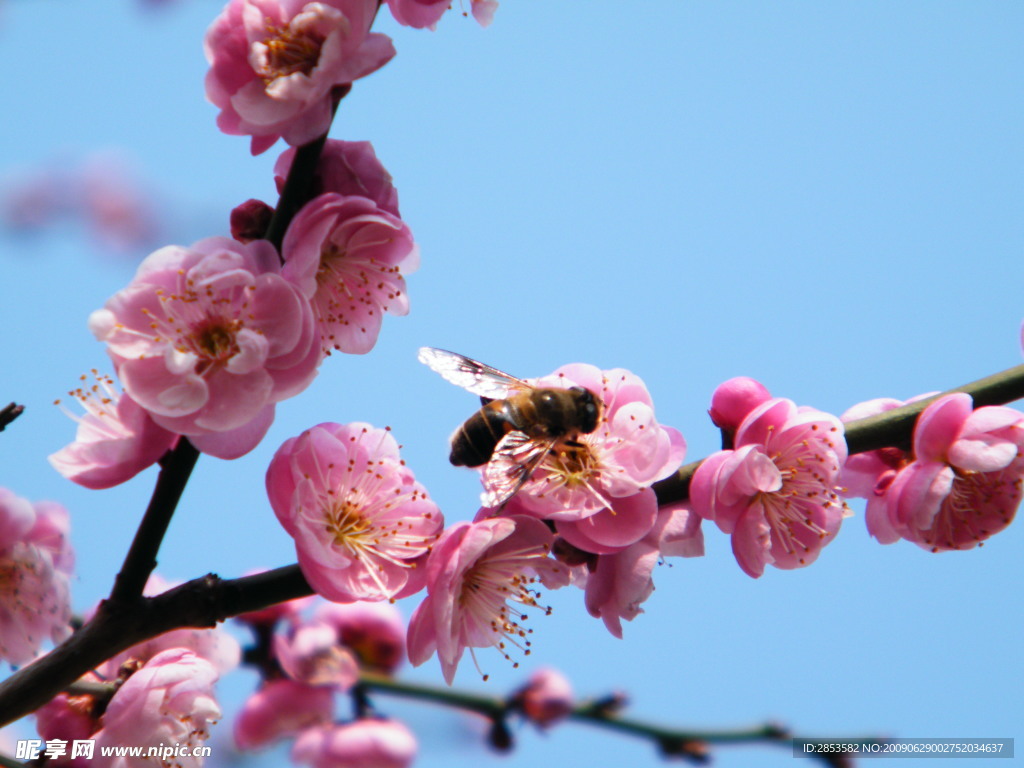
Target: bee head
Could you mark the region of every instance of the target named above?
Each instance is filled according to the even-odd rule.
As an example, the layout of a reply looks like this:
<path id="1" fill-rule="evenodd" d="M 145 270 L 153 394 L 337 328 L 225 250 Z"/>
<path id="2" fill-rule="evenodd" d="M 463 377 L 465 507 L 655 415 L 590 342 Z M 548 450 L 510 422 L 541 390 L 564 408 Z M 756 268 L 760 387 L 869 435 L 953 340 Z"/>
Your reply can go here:
<path id="1" fill-rule="evenodd" d="M 580 431 L 585 434 L 593 432 L 597 427 L 601 412 L 601 401 L 589 390 L 582 387 L 573 387 L 569 390 L 576 395 L 578 424 Z"/>

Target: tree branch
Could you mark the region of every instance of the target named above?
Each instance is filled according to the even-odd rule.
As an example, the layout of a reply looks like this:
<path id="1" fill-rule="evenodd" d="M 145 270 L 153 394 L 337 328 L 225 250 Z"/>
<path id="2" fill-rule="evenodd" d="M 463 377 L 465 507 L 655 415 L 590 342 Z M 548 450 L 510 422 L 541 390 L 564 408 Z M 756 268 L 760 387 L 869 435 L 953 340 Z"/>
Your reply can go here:
<path id="1" fill-rule="evenodd" d="M 701 763 L 708 762 L 706 745 L 761 744 L 790 748 L 795 737 L 786 729 L 772 723 L 740 729 L 688 729 L 663 726 L 621 716 L 607 699 L 581 703 L 568 714 L 567 719 L 588 724 L 645 739 L 653 743 L 663 755 L 682 757 Z M 502 723 L 509 717 L 520 711 L 513 697 L 505 698 L 476 694 L 443 687 L 423 685 L 395 680 L 386 676 L 364 672 L 360 677 L 359 687 L 367 690 L 434 703 L 479 714 L 497 723 Z M 884 739 L 877 737 L 837 738 L 817 740 L 824 744 L 883 743 Z"/>
<path id="2" fill-rule="evenodd" d="M 109 600 L 101 603 L 94 617 L 60 646 L 0 683 L 0 726 L 9 723 L 34 711 L 102 662 L 140 642 L 182 627 L 212 627 L 229 617 L 313 593 L 296 564 L 264 573 L 232 580 L 223 580 L 213 574 L 195 579 L 154 597 L 141 597 L 126 603 Z"/>
<path id="3" fill-rule="evenodd" d="M 23 413 L 25 407 L 12 402 L 0 410 L 0 431 L 2 431 L 19 416 Z"/>
<path id="4" fill-rule="evenodd" d="M 174 512 L 200 454 L 183 435 L 175 447 L 161 459 L 161 470 L 149 504 L 121 568 L 117 575 L 108 602 L 127 605 L 140 598 L 148 578 L 157 565 L 156 557 Z"/>

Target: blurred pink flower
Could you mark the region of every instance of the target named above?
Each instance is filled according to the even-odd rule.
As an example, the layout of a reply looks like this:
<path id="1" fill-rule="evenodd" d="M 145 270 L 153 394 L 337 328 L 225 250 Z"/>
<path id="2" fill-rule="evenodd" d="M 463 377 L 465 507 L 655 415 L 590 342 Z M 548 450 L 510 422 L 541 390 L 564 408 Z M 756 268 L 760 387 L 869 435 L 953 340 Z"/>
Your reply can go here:
<path id="1" fill-rule="evenodd" d="M 393 16 L 400 24 L 417 28 L 426 28 L 435 29 L 440 18 L 451 6 L 450 0 L 386 0 Z M 474 18 L 480 25 L 486 27 L 492 22 L 494 14 L 498 6 L 497 0 L 471 0 L 471 11 Z"/>
<path id="2" fill-rule="evenodd" d="M 100 728 L 100 706 L 92 695 L 70 695 L 66 693 L 61 693 L 35 711 L 37 732 L 44 741 L 56 739 L 68 742 L 87 739 Z M 49 760 L 47 765 L 75 768 L 86 768 L 93 762 L 83 756 L 72 758 L 68 754 L 61 757 Z M 90 672 L 81 679 L 88 682 L 102 682 L 96 675 Z"/>
<path id="3" fill-rule="evenodd" d="M 531 646 L 527 636 L 532 631 L 523 626 L 526 615 L 520 607 L 543 609 L 537 603 L 538 592 L 533 586 L 539 579 L 550 586 L 566 583 L 569 569 L 548 556 L 553 542 L 553 535 L 544 523 L 532 517 L 514 516 L 458 523 L 445 531 L 432 550 L 426 566 L 427 596 L 417 608 L 409 623 L 408 644 L 410 661 L 417 667 L 437 652 L 445 680 L 451 685 L 459 661 L 466 648 L 496 646 L 507 659 L 513 646 L 525 652 Z"/>
<path id="4" fill-rule="evenodd" d="M 686 442 L 679 431 L 659 424 L 655 418 L 652 400 L 642 380 L 623 368 L 604 371 L 585 363 L 564 366 L 551 375 L 530 382 L 536 386 L 566 388 L 581 386 L 595 394 L 602 403 L 602 415 L 595 431 L 579 436 L 573 444 L 563 443 L 546 456 L 517 494 L 517 498 L 531 514 L 549 520 L 578 521 L 606 510 L 614 512 L 616 499 L 632 496 L 676 471 L 685 457 Z M 490 473 L 501 473 L 493 458 L 484 468 L 484 485 L 488 492 L 495 486 Z"/>
<path id="5" fill-rule="evenodd" d="M 314 768 L 407 768 L 416 756 L 417 743 L 411 731 L 400 722 L 386 719 L 361 719 L 350 723 L 309 728 L 301 733 L 295 743 L 291 753 L 292 762 L 310 765 Z"/>
<path id="6" fill-rule="evenodd" d="M 95 734 L 97 754 L 105 748 L 121 746 L 143 747 L 142 756 L 114 757 L 108 765 L 112 768 L 148 768 L 154 764 L 152 758 L 146 756 L 146 747 L 172 746 L 188 746 L 188 750 L 176 756 L 174 765 L 184 768 L 197 768 L 203 764 L 203 758 L 191 756 L 192 748 L 203 745 L 209 737 L 209 727 L 220 718 L 221 712 L 214 695 L 213 686 L 219 676 L 212 664 L 188 650 L 177 648 L 161 652 L 128 678 L 111 699 L 102 718 L 103 728 Z"/>
<path id="7" fill-rule="evenodd" d="M 242 750 L 257 750 L 287 736 L 292 736 L 312 726 L 325 725 L 332 720 L 334 701 L 334 689 L 324 686 L 311 686 L 288 679 L 269 680 L 248 697 L 236 716 L 233 727 L 233 733 L 236 746 Z"/>
<path id="8" fill-rule="evenodd" d="M 1021 499 L 1024 469 L 1024 414 L 1012 408 L 990 406 L 973 410 L 971 397 L 963 392 L 941 398 L 928 406 L 919 417 L 914 432 L 913 461 L 891 469 L 878 478 L 874 493 L 869 497 L 866 518 L 869 532 L 883 544 L 904 538 L 931 552 L 972 548 L 1005 528 L 1012 522 Z"/>
<path id="9" fill-rule="evenodd" d="M 284 442 L 267 469 L 266 485 L 271 505 L 284 528 L 294 538 L 299 564 L 307 580 L 320 595 L 332 601 L 385 600 L 405 596 L 422 588 L 422 571 L 417 562 L 424 558 L 444 524 L 441 513 L 399 457 L 399 447 L 388 431 L 360 423 L 345 425 L 324 423 Z"/>
<path id="10" fill-rule="evenodd" d="M 251 154 L 260 154 L 282 137 L 293 146 L 305 144 L 328 132 L 333 113 L 332 90 L 376 71 L 394 56 L 395 50 L 388 36 L 369 32 L 377 7 L 377 0 L 323 0 L 317 3 L 300 0 L 231 0 L 208 30 L 203 47 L 211 67 L 206 77 L 206 97 L 221 110 L 217 121 L 219 129 L 230 135 L 252 135 Z"/>
<path id="11" fill-rule="evenodd" d="M 641 540 L 622 550 L 598 556 L 585 568 L 577 568 L 577 577 L 574 582 L 585 589 L 585 606 L 593 617 L 602 619 L 606 627 L 615 637 L 622 638 L 621 619 L 631 620 L 644 611 L 639 606 L 655 591 L 652 575 L 655 565 L 665 557 L 672 556 L 694 557 L 704 555 L 704 543 L 700 517 L 689 510 L 685 504 L 675 504 L 660 508 L 655 524 Z M 580 570 L 587 572 L 579 579 Z"/>
<path id="12" fill-rule="evenodd" d="M 147 412 L 128 396 L 117 391 L 111 378 L 94 370 L 95 385 L 79 388 L 67 393 L 82 404 L 86 412 L 80 419 L 68 412 L 78 423 L 75 441 L 48 457 L 52 466 L 66 478 L 87 488 L 104 489 L 123 483 L 156 462 L 174 445 L 178 436 L 157 425 Z"/>
<path id="13" fill-rule="evenodd" d="M 132 251 L 146 248 L 157 240 L 160 228 L 158 218 L 151 195 L 136 179 L 136 175 L 130 171 L 124 158 L 110 152 L 98 152 L 87 158 L 80 172 L 79 208 L 82 216 L 103 249 Z"/>
<path id="14" fill-rule="evenodd" d="M 292 679 L 312 686 L 333 686 L 342 691 L 348 690 L 357 682 L 359 674 L 358 662 L 350 650 L 341 646 L 337 630 L 326 622 L 303 622 L 285 634 L 276 634 L 273 639 L 274 654 L 284 672 Z"/>
<path id="15" fill-rule="evenodd" d="M 848 509 L 839 496 L 839 477 L 847 455 L 842 423 L 833 415 L 811 409 L 798 409 L 792 401 L 776 398 L 762 403 L 744 418 L 734 437 L 735 450 L 726 450 L 710 455 L 697 470 L 691 483 L 690 496 L 693 511 L 718 525 L 722 531 L 732 535 L 733 552 L 742 569 L 753 578 L 761 576 L 767 563 L 786 570 L 809 565 L 835 536 Z"/>
<path id="16" fill-rule="evenodd" d="M 411 232 L 401 219 L 379 208 L 367 198 L 326 193 L 307 203 L 292 220 L 285 235 L 282 250 L 285 262 L 281 274 L 299 287 L 312 304 L 325 355 L 333 349 L 348 353 L 364 354 L 374 347 L 381 327 L 383 312 L 403 316 L 410 310 L 403 277 L 418 268 L 419 253 Z"/>
<path id="17" fill-rule="evenodd" d="M 327 139 L 320 155 L 315 172 L 310 183 L 309 197 L 313 198 L 331 192 L 346 196 L 357 196 L 370 199 L 381 209 L 399 218 L 398 193 L 394 186 L 392 177 L 378 159 L 370 141 L 351 142 L 333 139 Z M 274 166 L 274 175 L 278 193 L 282 192 L 296 152 L 296 148 L 289 148 L 280 155 Z"/>
<path id="18" fill-rule="evenodd" d="M 238 456 L 255 446 L 270 425 L 273 404 L 302 391 L 314 379 L 320 358 L 310 306 L 297 288 L 280 275 L 275 249 L 266 240 L 244 244 L 225 238 L 206 238 L 190 247 L 168 246 L 151 254 L 140 266 L 132 282 L 91 315 L 89 325 L 96 338 L 105 342 L 125 391 L 165 429 L 197 438 L 196 447 L 219 456 Z M 229 445 L 202 444 L 202 436 L 226 432 L 220 439 L 242 436 Z"/>
<path id="19" fill-rule="evenodd" d="M 346 604 L 329 603 L 321 606 L 314 612 L 314 619 L 334 627 L 342 643 L 354 652 L 362 665 L 387 674 L 392 674 L 402 662 L 405 656 L 405 641 L 406 627 L 401 615 L 394 605 L 384 602 L 360 602 Z"/>
<path id="20" fill-rule="evenodd" d="M 560 671 L 549 668 L 543 668 L 535 671 L 522 688 L 513 695 L 513 699 L 524 714 L 526 718 L 541 728 L 546 728 L 563 719 L 573 710 L 575 701 L 571 683 Z"/>
<path id="21" fill-rule="evenodd" d="M 13 665 L 20 665 L 30 661 L 39 653 L 41 645 L 47 638 L 57 643 L 69 636 L 71 614 L 69 580 L 74 564 L 74 554 L 68 538 L 70 525 L 67 511 L 57 503 L 44 501 L 32 503 L 0 487 L 0 657 Z"/>

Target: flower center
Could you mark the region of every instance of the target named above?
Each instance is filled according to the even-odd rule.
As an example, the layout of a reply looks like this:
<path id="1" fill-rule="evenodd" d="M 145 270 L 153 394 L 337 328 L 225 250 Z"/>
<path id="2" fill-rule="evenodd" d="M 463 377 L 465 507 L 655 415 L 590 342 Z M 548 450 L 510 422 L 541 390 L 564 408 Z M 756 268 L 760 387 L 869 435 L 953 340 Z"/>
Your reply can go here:
<path id="1" fill-rule="evenodd" d="M 957 550 L 973 547 L 1008 525 L 1012 520 L 1022 494 L 1022 480 L 1018 471 L 976 472 L 954 469 L 956 475 L 949 494 L 943 502 L 930 527 L 922 536 L 925 543 L 931 545 L 933 553 L 943 549 Z"/>
<path id="2" fill-rule="evenodd" d="M 804 439 L 771 456 L 781 475 L 782 485 L 777 491 L 758 493 L 766 519 L 784 550 L 789 555 L 799 552 L 809 553 L 812 548 L 807 540 L 825 539 L 830 533 L 813 518 L 819 508 L 841 507 L 845 516 L 852 514 L 832 481 L 840 467 L 832 463 L 834 453 L 822 450 L 823 446 Z M 797 559 L 802 565 L 806 561 L 801 557 Z"/>
<path id="3" fill-rule="evenodd" d="M 282 28 L 267 25 L 267 31 L 270 36 L 264 42 L 266 49 L 266 60 L 256 71 L 267 84 L 278 78 L 298 73 L 309 76 L 316 67 L 325 38 L 311 30 L 294 30 L 290 27 Z"/>
<path id="4" fill-rule="evenodd" d="M 193 330 L 194 346 L 201 355 L 211 360 L 224 361 L 238 352 L 238 347 L 235 341 L 235 334 L 239 324 L 237 320 L 229 321 L 219 318 L 210 318 L 207 322 Z"/>
<path id="5" fill-rule="evenodd" d="M 547 551 L 531 548 L 482 558 L 465 572 L 458 600 L 459 606 L 465 613 L 471 633 L 484 637 L 490 633 L 493 637 L 493 644 L 516 669 L 520 664 L 509 655 L 510 645 L 527 655 L 531 653 L 531 643 L 527 638 L 534 631 L 522 625 L 529 616 L 518 607 L 539 608 L 549 615 L 553 609 L 539 605 L 540 592 L 532 587 L 539 579 L 524 572 L 536 566 L 547 564 Z"/>

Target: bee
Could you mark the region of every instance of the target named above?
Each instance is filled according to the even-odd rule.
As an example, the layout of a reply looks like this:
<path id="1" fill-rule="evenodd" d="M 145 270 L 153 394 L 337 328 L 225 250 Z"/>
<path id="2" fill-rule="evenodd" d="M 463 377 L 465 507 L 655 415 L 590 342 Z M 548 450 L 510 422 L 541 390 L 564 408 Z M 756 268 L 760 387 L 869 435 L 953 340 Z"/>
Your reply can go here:
<path id="1" fill-rule="evenodd" d="M 483 406 L 460 426 L 452 436 L 450 462 L 456 466 L 478 467 L 485 465 L 483 503 L 489 507 L 500 507 L 522 487 L 547 455 L 560 449 L 581 447 L 575 438 L 595 431 L 601 417 L 602 403 L 594 393 L 583 387 L 557 388 L 537 387 L 492 367 L 450 351 L 424 347 L 419 350 L 418 359 L 450 382 L 480 396 Z"/>

